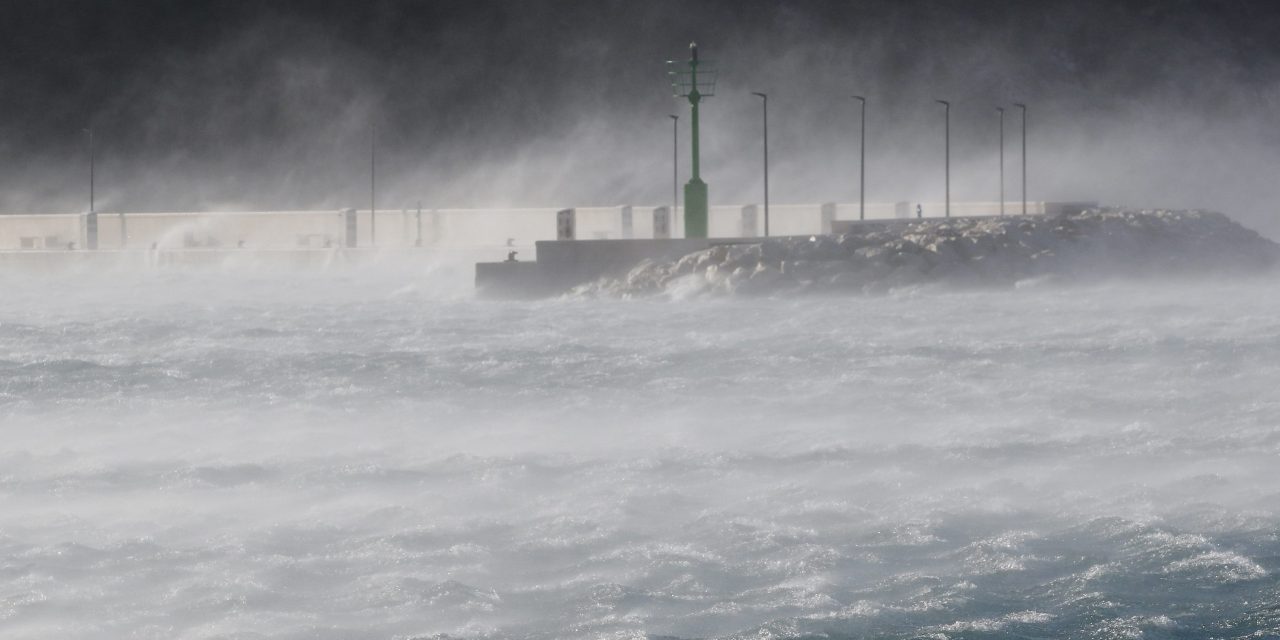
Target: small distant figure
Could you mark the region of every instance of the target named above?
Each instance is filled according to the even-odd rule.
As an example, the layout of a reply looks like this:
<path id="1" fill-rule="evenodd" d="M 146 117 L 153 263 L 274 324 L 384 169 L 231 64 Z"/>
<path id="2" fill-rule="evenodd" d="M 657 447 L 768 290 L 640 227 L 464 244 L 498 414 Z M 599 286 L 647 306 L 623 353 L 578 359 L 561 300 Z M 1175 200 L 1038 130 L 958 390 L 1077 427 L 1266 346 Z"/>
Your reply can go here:
<path id="1" fill-rule="evenodd" d="M 917 216 L 918 219 L 922 219 L 923 216 L 922 211 L 922 205 L 918 203 L 916 208 Z"/>
<path id="2" fill-rule="evenodd" d="M 509 247 L 513 247 L 514 245 L 514 238 L 507 238 L 506 242 L 506 246 Z"/>
<path id="3" fill-rule="evenodd" d="M 513 250 L 508 252 L 506 262 L 517 262 L 516 256 L 518 252 Z"/>
<path id="4" fill-rule="evenodd" d="M 245 241 L 240 239 L 237 243 L 237 248 L 242 249 L 245 247 Z"/>
<path id="5" fill-rule="evenodd" d="M 66 246 L 67 251 L 68 250 L 75 250 L 76 248 L 76 244 L 73 240 L 73 242 L 68 242 Z"/>
<path id="6" fill-rule="evenodd" d="M 152 242 L 150 246 L 150 250 L 155 252 L 158 248 L 158 243 L 156 242 Z"/>

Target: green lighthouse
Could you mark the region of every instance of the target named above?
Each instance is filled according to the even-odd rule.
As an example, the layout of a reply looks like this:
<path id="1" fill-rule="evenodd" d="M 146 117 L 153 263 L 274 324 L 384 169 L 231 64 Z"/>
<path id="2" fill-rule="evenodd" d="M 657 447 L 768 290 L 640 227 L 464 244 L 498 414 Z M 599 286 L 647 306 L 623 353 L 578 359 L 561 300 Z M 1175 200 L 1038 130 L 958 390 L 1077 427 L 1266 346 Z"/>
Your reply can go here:
<path id="1" fill-rule="evenodd" d="M 700 78 L 698 51 L 696 43 L 691 43 L 687 69 L 675 67 L 676 62 L 668 61 L 672 68 L 669 72 L 675 96 L 687 98 L 691 108 L 691 126 L 692 176 L 684 188 L 685 212 L 684 229 L 686 238 L 706 238 L 708 234 L 708 186 L 700 177 L 699 128 L 699 105 L 702 98 L 714 95 L 716 71 L 709 69 L 702 69 Z"/>

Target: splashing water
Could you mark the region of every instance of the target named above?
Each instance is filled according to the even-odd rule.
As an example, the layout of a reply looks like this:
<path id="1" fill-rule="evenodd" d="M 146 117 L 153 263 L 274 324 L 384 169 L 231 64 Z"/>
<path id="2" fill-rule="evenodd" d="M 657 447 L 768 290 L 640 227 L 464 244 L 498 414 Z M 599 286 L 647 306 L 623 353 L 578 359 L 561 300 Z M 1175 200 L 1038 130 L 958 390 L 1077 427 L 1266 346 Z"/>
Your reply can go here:
<path id="1" fill-rule="evenodd" d="M 256 637 L 367 638 L 805 637 L 1265 637 L 1280 634 L 1280 392 L 1280 294 L 1271 280 L 1100 286 L 839 298 L 497 303 L 441 294 L 427 277 L 386 269 L 310 275 L 178 274 L 0 280 L 0 635 L 7 637 L 251 638 Z"/>

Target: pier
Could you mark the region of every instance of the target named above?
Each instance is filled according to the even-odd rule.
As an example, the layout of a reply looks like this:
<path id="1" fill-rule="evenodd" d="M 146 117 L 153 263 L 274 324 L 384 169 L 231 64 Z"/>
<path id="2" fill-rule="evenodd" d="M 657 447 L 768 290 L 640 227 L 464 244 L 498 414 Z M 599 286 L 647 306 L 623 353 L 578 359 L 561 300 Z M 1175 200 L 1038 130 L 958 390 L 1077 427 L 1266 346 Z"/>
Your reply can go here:
<path id="1" fill-rule="evenodd" d="M 718 245 L 751 244 L 766 240 L 759 233 L 758 207 L 753 205 L 712 208 L 736 210 L 738 214 L 736 229 L 725 220 L 711 226 L 712 230 L 723 229 L 731 231 L 723 235 L 704 238 L 577 239 L 575 213 L 572 209 L 558 211 L 556 240 L 536 241 L 534 261 L 521 261 L 513 258 L 502 262 L 481 262 L 476 265 L 476 290 L 480 296 L 489 298 L 526 299 L 558 295 L 603 277 L 618 277 L 645 261 L 673 260 Z M 908 216 L 909 202 L 888 204 L 869 204 L 866 208 L 874 213 L 893 212 L 894 216 L 842 219 L 838 215 L 845 210 L 857 217 L 859 206 L 828 203 L 817 205 L 775 205 L 775 228 L 781 228 L 786 232 L 768 236 L 772 239 L 838 235 L 860 226 L 875 225 L 895 227 L 922 221 L 957 220 L 997 217 L 999 203 L 950 203 L 959 216 Z M 1035 202 L 1029 215 L 1059 215 L 1075 213 L 1097 205 L 1091 202 Z M 654 208 L 655 229 L 664 229 L 667 207 Z M 924 213 L 926 204 L 922 203 L 917 211 Z"/>

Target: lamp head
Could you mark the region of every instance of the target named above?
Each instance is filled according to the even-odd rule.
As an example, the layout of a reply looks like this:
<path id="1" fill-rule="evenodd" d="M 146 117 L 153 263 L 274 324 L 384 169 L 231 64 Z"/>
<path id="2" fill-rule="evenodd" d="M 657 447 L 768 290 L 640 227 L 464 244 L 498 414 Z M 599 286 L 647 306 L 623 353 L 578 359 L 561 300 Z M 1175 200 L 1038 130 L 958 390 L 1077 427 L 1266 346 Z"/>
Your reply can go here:
<path id="1" fill-rule="evenodd" d="M 865 103 L 867 99 L 863 96 L 857 95 L 855 95 L 851 98 L 858 100 L 863 103 Z"/>
<path id="2" fill-rule="evenodd" d="M 764 99 L 767 99 L 767 94 L 766 94 L 762 92 L 751 92 L 752 95 L 758 96 Z"/>

